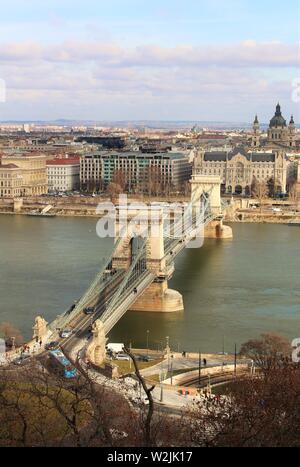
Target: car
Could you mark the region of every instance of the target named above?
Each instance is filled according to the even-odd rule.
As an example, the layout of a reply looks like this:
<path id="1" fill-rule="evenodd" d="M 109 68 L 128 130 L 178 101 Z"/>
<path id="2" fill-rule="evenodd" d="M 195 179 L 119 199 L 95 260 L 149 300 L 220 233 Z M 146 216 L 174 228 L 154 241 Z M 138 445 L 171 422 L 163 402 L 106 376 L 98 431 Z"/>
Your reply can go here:
<path id="1" fill-rule="evenodd" d="M 32 356 L 29 354 L 25 354 L 26 353 L 22 354 L 22 355 L 18 357 L 14 360 L 13 361 L 14 364 L 19 366 L 22 365 L 28 361 L 28 359 Z"/>
<path id="2" fill-rule="evenodd" d="M 145 355 L 138 355 L 137 358 L 138 361 L 145 362 L 149 362 L 151 360 L 149 356 Z"/>
<path id="3" fill-rule="evenodd" d="M 95 307 L 85 307 L 87 308 L 83 308 L 85 309 L 83 310 L 86 315 L 90 315 L 94 313 L 95 311 Z"/>
<path id="4" fill-rule="evenodd" d="M 118 353 L 116 356 L 116 360 L 124 360 L 129 361 L 130 359 L 129 355 L 128 355 L 124 353 Z"/>
<path id="5" fill-rule="evenodd" d="M 45 349 L 48 350 L 53 350 L 59 347 L 59 342 L 57 341 L 52 341 L 50 342 L 45 345 Z"/>
<path id="6" fill-rule="evenodd" d="M 60 337 L 63 338 L 69 338 L 72 334 L 72 330 L 67 329 L 60 332 Z"/>

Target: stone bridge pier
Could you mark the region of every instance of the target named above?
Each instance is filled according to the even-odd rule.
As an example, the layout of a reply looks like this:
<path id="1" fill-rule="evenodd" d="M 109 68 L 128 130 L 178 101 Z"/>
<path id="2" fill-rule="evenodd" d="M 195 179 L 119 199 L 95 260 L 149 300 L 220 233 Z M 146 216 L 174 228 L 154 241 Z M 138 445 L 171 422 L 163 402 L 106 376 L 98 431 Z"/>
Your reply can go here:
<path id="1" fill-rule="evenodd" d="M 146 264 L 146 268 L 153 273 L 156 277 L 155 281 L 138 297 L 131 310 L 136 311 L 159 312 L 172 312 L 184 310 L 182 295 L 178 292 L 168 288 L 168 280 L 171 276 L 174 269 L 166 264 L 164 248 L 164 213 L 161 207 L 137 208 L 125 206 L 116 207 L 115 234 L 115 242 L 121 236 L 122 238 L 112 260 L 112 267 L 115 269 L 128 269 L 138 251 L 139 247 L 146 238 L 146 254 L 144 260 Z"/>
<path id="2" fill-rule="evenodd" d="M 204 234 L 205 238 L 214 238 L 231 239 L 233 235 L 232 228 L 223 224 L 223 219 L 221 197 L 221 179 L 217 176 L 207 176 L 194 172 L 191 181 L 191 197 L 194 209 L 196 209 L 198 205 L 205 197 L 209 197 L 210 212 L 217 218 L 206 226 Z"/>

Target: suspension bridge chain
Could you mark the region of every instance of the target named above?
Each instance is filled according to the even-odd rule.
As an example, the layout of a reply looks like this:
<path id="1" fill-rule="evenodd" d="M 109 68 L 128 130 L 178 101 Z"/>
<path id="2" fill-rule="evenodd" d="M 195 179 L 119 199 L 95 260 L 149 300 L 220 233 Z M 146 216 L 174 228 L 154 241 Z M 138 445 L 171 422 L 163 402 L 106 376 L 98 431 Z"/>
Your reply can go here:
<path id="1" fill-rule="evenodd" d="M 47 326 L 51 331 L 55 331 L 58 328 L 62 328 L 68 323 L 74 320 L 82 311 L 87 305 L 89 305 L 95 301 L 100 294 L 107 286 L 111 282 L 115 280 L 115 276 L 111 276 L 111 266 L 112 258 L 114 254 L 122 240 L 122 237 L 120 236 L 114 246 L 113 250 L 105 260 L 102 265 L 101 269 L 96 275 L 93 281 L 77 303 L 76 304 L 73 310 L 68 309 L 54 320 L 54 321 Z"/>
<path id="2" fill-rule="evenodd" d="M 119 286 L 118 289 L 113 298 L 110 302 L 107 309 L 103 314 L 101 319 L 104 323 L 114 312 L 119 303 L 123 300 L 124 296 L 123 295 L 127 293 L 131 293 L 136 285 L 143 274 L 148 274 L 149 272 L 146 267 L 146 250 L 147 238 L 145 238 L 142 243 L 137 254 L 133 259 L 131 265 L 127 271 L 123 280 Z"/>
<path id="3" fill-rule="evenodd" d="M 183 242 L 183 240 L 185 245 L 186 240 L 190 240 L 192 237 L 201 226 L 205 227 L 214 217 L 211 212 L 210 199 L 212 188 L 206 193 L 203 193 L 203 198 L 204 202 L 195 212 L 193 208 L 194 204 L 193 199 L 187 206 L 184 211 L 184 215 L 177 221 L 173 225 L 170 229 L 164 231 L 165 235 L 165 253 L 167 254 L 179 244 Z"/>

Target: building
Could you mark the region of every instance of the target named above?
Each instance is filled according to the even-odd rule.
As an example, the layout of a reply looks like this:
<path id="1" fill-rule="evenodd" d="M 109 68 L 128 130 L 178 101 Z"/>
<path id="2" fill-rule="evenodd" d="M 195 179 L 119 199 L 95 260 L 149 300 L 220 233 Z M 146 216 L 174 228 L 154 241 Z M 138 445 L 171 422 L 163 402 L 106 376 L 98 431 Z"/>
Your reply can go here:
<path id="1" fill-rule="evenodd" d="M 48 188 L 51 193 L 51 191 L 66 192 L 71 191 L 78 190 L 80 186 L 80 157 L 76 158 L 54 159 L 47 161 Z"/>
<path id="2" fill-rule="evenodd" d="M 10 155 L 2 155 L 2 163 L 5 165 L 14 165 L 20 169 L 22 174 L 22 181 L 21 196 L 35 196 L 45 194 L 48 192 L 48 186 L 46 162 L 46 156 L 41 154 L 14 154 Z"/>
<path id="3" fill-rule="evenodd" d="M 275 185 L 278 192 L 285 193 L 287 186 L 287 169 L 288 163 L 286 155 L 284 151 L 262 152 L 254 152 L 243 147 L 238 147 L 231 151 L 213 151 L 209 152 L 199 151 L 195 158 L 195 168 L 196 172 L 206 175 L 220 176 L 222 185 L 222 193 L 232 193 L 250 195 L 252 184 L 256 181 Z"/>
<path id="4" fill-rule="evenodd" d="M 269 147 L 277 147 L 294 148 L 297 146 L 296 135 L 296 128 L 293 116 L 292 115 L 288 126 L 282 114 L 279 102 L 276 107 L 276 110 L 274 115 L 270 121 L 269 127 L 267 133 L 267 139 L 263 139 L 259 121 L 256 114 L 253 126 L 252 143 L 252 147 L 268 146 Z"/>
<path id="5" fill-rule="evenodd" d="M 153 184 L 153 192 L 156 184 L 158 191 L 165 188 L 174 189 L 181 189 L 183 184 L 190 180 L 192 169 L 192 165 L 187 156 L 181 153 L 176 153 L 170 152 L 153 154 L 137 152 L 98 152 L 81 156 L 80 179 L 82 189 L 93 190 L 105 189 L 112 182 L 119 183 L 124 191 L 137 192 L 149 191 L 149 186 Z"/>
<path id="6" fill-rule="evenodd" d="M 20 197 L 22 193 L 23 179 L 22 174 L 22 170 L 14 164 L 1 164 L 0 160 L 0 198 L 13 198 Z"/>

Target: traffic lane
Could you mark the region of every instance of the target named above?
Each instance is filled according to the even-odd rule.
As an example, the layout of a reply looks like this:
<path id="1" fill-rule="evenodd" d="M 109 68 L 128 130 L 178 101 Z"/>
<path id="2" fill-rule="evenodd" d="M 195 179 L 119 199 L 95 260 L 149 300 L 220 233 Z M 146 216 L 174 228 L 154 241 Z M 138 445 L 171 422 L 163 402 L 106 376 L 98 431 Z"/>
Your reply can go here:
<path id="1" fill-rule="evenodd" d="M 155 368 L 150 368 L 152 367 L 146 369 L 142 372 L 144 376 L 148 376 L 152 374 L 154 369 L 157 371 L 167 372 L 171 370 L 171 366 L 173 371 L 178 370 L 185 370 L 199 368 L 199 359 L 195 358 L 188 359 L 182 358 L 175 358 L 169 357 L 169 359 L 167 358 L 160 363 L 155 366 Z M 218 366 L 229 364 L 233 364 L 233 361 L 223 362 L 220 360 L 215 359 L 207 360 L 206 365 L 204 365 L 202 358 L 201 362 L 201 366 L 203 369 Z"/>
<path id="2" fill-rule="evenodd" d="M 92 316 L 86 315 L 82 312 L 73 323 L 70 323 L 69 328 L 76 332 L 68 338 L 64 339 L 60 338 L 58 339 L 60 343 L 61 347 L 67 351 L 70 351 L 80 340 L 84 339 L 90 330 L 94 321 L 97 319 L 99 319 L 106 309 L 107 305 L 113 296 L 119 284 L 119 280 L 114 286 L 104 298 L 102 298 L 102 301 L 95 306 L 96 308 L 95 312 Z"/>

